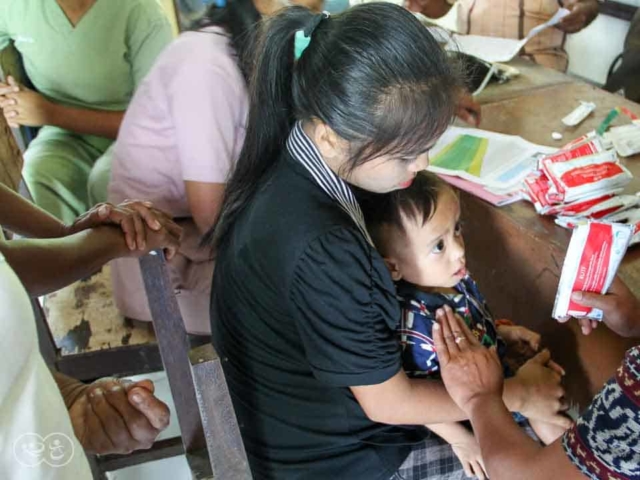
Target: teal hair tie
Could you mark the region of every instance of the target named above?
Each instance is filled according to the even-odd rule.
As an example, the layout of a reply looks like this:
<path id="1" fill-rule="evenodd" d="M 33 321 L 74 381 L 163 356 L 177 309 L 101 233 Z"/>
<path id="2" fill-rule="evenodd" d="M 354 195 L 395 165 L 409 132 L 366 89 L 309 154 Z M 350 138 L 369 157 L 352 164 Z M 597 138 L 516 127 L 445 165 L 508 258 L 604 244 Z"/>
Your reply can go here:
<path id="1" fill-rule="evenodd" d="M 311 41 L 311 36 L 323 19 L 329 18 L 330 13 L 325 11 L 314 17 L 311 23 L 306 28 L 295 31 L 294 44 L 294 59 L 297 61 L 309 45 Z"/>
<path id="2" fill-rule="evenodd" d="M 304 30 L 299 30 L 295 32 L 294 45 L 294 58 L 296 61 L 300 58 L 302 54 L 309 45 L 311 40 L 311 35 L 307 36 Z"/>

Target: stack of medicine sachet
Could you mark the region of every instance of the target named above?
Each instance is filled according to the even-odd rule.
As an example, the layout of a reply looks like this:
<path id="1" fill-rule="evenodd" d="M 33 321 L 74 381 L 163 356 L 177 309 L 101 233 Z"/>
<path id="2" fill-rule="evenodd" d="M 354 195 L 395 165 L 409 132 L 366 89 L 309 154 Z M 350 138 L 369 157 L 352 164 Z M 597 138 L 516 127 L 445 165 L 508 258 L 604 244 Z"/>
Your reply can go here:
<path id="1" fill-rule="evenodd" d="M 566 228 L 572 228 L 593 221 L 634 225 L 635 229 L 631 244 L 640 243 L 640 195 L 622 195 L 624 188 L 634 176 L 621 164 L 610 140 L 592 132 L 574 140 L 556 152 L 540 158 L 536 170 L 527 176 L 524 181 L 525 198 L 528 197 L 539 214 L 556 216 L 555 223 Z"/>

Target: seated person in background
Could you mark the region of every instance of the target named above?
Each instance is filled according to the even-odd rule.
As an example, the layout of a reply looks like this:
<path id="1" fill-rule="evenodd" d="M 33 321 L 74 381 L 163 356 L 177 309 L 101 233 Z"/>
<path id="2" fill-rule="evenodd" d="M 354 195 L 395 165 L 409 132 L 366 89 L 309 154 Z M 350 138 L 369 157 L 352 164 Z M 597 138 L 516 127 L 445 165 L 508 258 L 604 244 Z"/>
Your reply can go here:
<path id="1" fill-rule="evenodd" d="M 361 202 L 368 230 L 396 282 L 402 313 L 397 332 L 402 346 L 403 367 L 410 377 L 439 378 L 439 364 L 437 352 L 434 348 L 432 331 L 437 310 L 447 304 L 464 319 L 473 334 L 485 348 L 496 348 L 502 360 L 505 377 L 512 377 L 521 366 L 531 358 L 548 364 L 560 373 L 562 369 L 549 359 L 548 350 L 537 354 L 541 336 L 523 327 L 496 323 L 477 286 L 468 274 L 465 265 L 465 250 L 460 221 L 460 203 L 452 187 L 431 172 L 420 172 L 407 188 L 383 195 L 371 195 Z M 467 473 L 485 479 L 480 450 L 472 432 L 463 423 L 444 423 L 427 427 L 451 444 Z M 546 444 L 551 443 L 565 431 L 563 427 L 531 420 L 531 427 Z M 507 347 L 504 342 L 518 348 L 521 341 L 526 342 L 525 359 L 505 358 Z M 519 414 L 513 414 L 523 427 L 527 426 L 527 420 Z"/>
<path id="2" fill-rule="evenodd" d="M 0 184 L 0 224 L 16 233 L 47 238 L 6 241 L 0 237 L 0 323 L 3 333 L 0 337 L 0 350 L 4 366 L 0 377 L 0 445 L 4 446 L 0 455 L 0 478 L 33 479 L 89 479 L 91 475 L 85 456 L 81 454 L 80 445 L 90 454 L 127 453 L 139 448 L 149 448 L 157 436 L 169 424 L 169 408 L 153 395 L 153 383 L 148 380 L 132 383 L 125 380 L 102 379 L 88 385 L 48 369 L 39 351 L 35 322 L 30 297 L 51 292 L 91 273 L 114 257 L 123 255 L 140 256 L 152 249 L 166 247 L 170 256 L 178 246 L 180 229 L 161 213 L 140 202 L 131 202 L 122 206 L 100 205 L 89 212 L 68 227 Z"/>
<path id="3" fill-rule="evenodd" d="M 438 314 L 439 328 L 434 328 L 434 338 L 439 355 L 443 380 L 453 399 L 469 416 L 481 449 L 486 468 L 492 480 L 547 480 L 553 478 L 565 480 L 638 480 L 640 475 L 640 346 L 633 347 L 627 353 L 614 378 L 610 379 L 575 424 L 561 439 L 544 448 L 523 434 L 513 421 L 501 398 L 503 383 L 498 359 L 494 352 L 482 348 L 460 319 L 450 310 Z M 621 336 L 640 339 L 640 303 L 620 280 L 616 278 L 607 295 L 578 292 L 573 295 L 573 300 L 590 307 L 602 309 L 604 323 Z M 590 321 L 581 321 L 584 330 L 591 331 Z M 463 340 L 452 341 L 456 337 Z M 471 363 L 476 368 L 468 368 Z"/>
<path id="4" fill-rule="evenodd" d="M 635 102 L 640 103 L 640 10 L 637 10 L 631 21 L 628 33 L 625 38 L 624 47 L 621 57 L 619 66 L 608 76 L 606 85 L 602 88 L 613 93 L 623 89 L 625 97 Z"/>
<path id="5" fill-rule="evenodd" d="M 253 30 L 263 15 L 269 15 L 283 5 L 277 0 L 231 0 L 224 8 L 211 7 L 199 30 L 184 33 L 163 52 L 134 97 L 126 114 L 115 145 L 108 199 L 115 204 L 129 198 L 146 198 L 175 218 L 185 230 L 180 251 L 170 265 L 181 311 L 187 330 L 194 334 L 210 334 L 209 301 L 214 264 L 213 255 L 208 248 L 199 249 L 200 238 L 215 222 L 218 216 L 228 173 L 237 159 L 243 144 L 248 108 L 247 82 L 253 51 L 251 39 Z M 112 264 L 113 287 L 118 308 L 126 317 L 150 322 L 151 318 L 138 263 L 129 259 L 119 259 Z"/>
<path id="6" fill-rule="evenodd" d="M 438 18 L 444 15 L 456 4 L 458 15 L 458 28 L 460 33 L 478 35 L 522 39 L 533 28 L 547 21 L 563 6 L 572 12 L 555 28 L 547 29 L 530 41 L 524 49 L 524 55 L 542 65 L 562 71 L 566 71 L 568 64 L 568 58 L 564 48 L 566 33 L 575 33 L 589 25 L 598 14 L 598 2 L 594 0 L 543 0 L 537 1 L 525 0 L 461 0 L 457 2 L 450 0 L 405 0 L 405 5 L 409 10 L 421 13 L 430 18 Z"/>
<path id="7" fill-rule="evenodd" d="M 136 87 L 147 73 L 160 51 L 170 42 L 172 35 L 170 23 L 156 0 L 0 0 L 0 50 L 13 41 L 22 58 L 26 72 L 36 91 L 30 90 L 9 77 L 6 83 L 0 82 L 0 106 L 9 125 L 42 127 L 25 152 L 23 175 L 36 204 L 63 221 L 71 222 L 95 203 L 106 200 L 108 172 L 92 171 L 99 157 L 105 155 L 116 136 L 125 111 Z"/>

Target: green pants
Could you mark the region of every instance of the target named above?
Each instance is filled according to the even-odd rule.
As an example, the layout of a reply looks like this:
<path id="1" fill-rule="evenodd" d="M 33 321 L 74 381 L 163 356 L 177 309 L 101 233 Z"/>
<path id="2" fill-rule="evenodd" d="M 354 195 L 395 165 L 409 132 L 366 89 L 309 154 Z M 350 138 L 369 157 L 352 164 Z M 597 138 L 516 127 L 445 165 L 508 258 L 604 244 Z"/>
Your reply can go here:
<path id="1" fill-rule="evenodd" d="M 106 201 L 106 192 L 109 179 L 110 163 L 109 159 L 112 140 L 91 136 L 82 136 L 54 127 L 45 126 L 41 128 L 37 136 L 29 145 L 24 155 L 23 177 L 36 204 L 66 223 L 71 223 L 79 215 L 85 212 L 96 203 Z M 102 167 L 93 172 L 94 166 L 99 159 Z"/>

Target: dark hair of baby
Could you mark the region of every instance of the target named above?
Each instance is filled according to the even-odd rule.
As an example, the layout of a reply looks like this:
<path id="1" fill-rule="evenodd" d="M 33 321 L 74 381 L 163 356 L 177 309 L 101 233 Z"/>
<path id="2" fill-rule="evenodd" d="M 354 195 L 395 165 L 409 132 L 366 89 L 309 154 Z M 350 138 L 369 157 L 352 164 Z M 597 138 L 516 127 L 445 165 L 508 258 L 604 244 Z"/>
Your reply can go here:
<path id="1" fill-rule="evenodd" d="M 359 200 L 368 230 L 374 243 L 378 249 L 384 248 L 384 242 L 382 238 L 384 227 L 391 227 L 396 228 L 401 232 L 405 232 L 404 223 L 407 219 L 425 224 L 430 220 L 436 211 L 440 195 L 445 191 L 453 191 L 452 187 L 431 172 L 424 171 L 418 173 L 411 185 L 407 188 L 383 194 L 374 194 L 362 192 L 359 196 Z"/>

